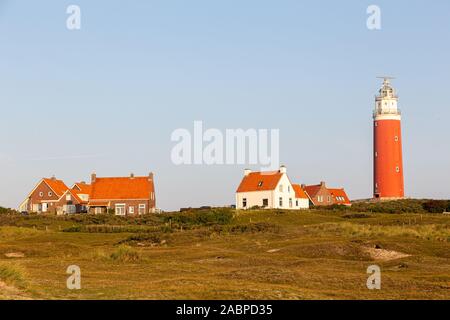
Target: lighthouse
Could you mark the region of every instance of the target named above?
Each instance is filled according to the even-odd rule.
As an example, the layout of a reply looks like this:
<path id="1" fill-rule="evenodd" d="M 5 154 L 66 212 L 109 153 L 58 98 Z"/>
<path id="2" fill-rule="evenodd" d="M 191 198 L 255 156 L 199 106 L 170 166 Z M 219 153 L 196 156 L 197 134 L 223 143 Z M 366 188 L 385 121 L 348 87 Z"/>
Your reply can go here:
<path id="1" fill-rule="evenodd" d="M 403 174 L 402 151 L 401 120 L 401 113 L 398 107 L 398 99 L 395 90 L 389 81 L 394 78 L 387 77 L 383 77 L 383 83 L 378 95 L 375 96 L 375 108 L 373 112 L 374 151 L 373 158 L 374 164 L 373 195 L 375 199 L 386 200 L 400 199 L 404 197 L 404 183 Z"/>

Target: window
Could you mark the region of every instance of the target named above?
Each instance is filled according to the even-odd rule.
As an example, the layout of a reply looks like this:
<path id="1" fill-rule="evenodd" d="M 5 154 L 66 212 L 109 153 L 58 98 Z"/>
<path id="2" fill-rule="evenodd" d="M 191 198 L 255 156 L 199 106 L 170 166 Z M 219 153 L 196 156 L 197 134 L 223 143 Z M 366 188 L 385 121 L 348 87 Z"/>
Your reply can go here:
<path id="1" fill-rule="evenodd" d="M 375 152 L 375 157 L 379 156 L 378 155 L 378 152 Z"/>
<path id="2" fill-rule="evenodd" d="M 43 197 L 44 193 L 43 192 L 39 192 L 39 196 L 42 197 Z"/>
<path id="3" fill-rule="evenodd" d="M 394 142 L 398 142 L 399 140 L 398 136 L 395 136 L 394 140 L 396 141 Z"/>
<path id="4" fill-rule="evenodd" d="M 51 198 L 53 194 L 50 190 L 48 193 L 49 198 L 50 196 Z"/>
<path id="5" fill-rule="evenodd" d="M 258 187 L 262 187 L 263 183 L 263 181 L 259 181 L 258 186 Z"/>
<path id="6" fill-rule="evenodd" d="M 263 207 L 267 207 L 268 205 L 268 200 L 266 197 L 264 200 L 263 198 L 262 204 L 263 202 Z"/>
<path id="7" fill-rule="evenodd" d="M 66 196 L 66 201 L 71 201 L 71 196 L 72 195 L 68 194 Z"/>
<path id="8" fill-rule="evenodd" d="M 279 199 L 279 206 L 282 207 L 283 207 L 283 199 L 281 196 Z"/>
<path id="9" fill-rule="evenodd" d="M 102 214 L 102 207 L 95 207 L 94 212 L 96 214 Z"/>
<path id="10" fill-rule="evenodd" d="M 317 198 L 318 202 L 323 202 L 323 196 L 318 196 Z"/>
<path id="11" fill-rule="evenodd" d="M 332 202 L 331 201 L 331 196 L 328 196 L 327 199 L 328 203 Z"/>
<path id="12" fill-rule="evenodd" d="M 400 172 L 400 169 L 397 165 L 396 170 L 397 173 Z"/>
<path id="13" fill-rule="evenodd" d="M 293 204 L 292 202 L 292 198 L 289 198 L 289 207 L 292 208 Z"/>
<path id="14" fill-rule="evenodd" d="M 374 124 L 376 128 L 378 126 L 378 122 L 376 122 Z"/>
<path id="15" fill-rule="evenodd" d="M 128 210 L 129 208 L 129 213 L 132 214 L 134 214 L 134 206 L 129 206 Z"/>
<path id="16" fill-rule="evenodd" d="M 120 215 L 122 216 L 126 214 L 125 207 L 126 207 L 125 204 L 116 204 L 115 207 L 115 213 L 116 215 Z"/>
<path id="17" fill-rule="evenodd" d="M 298 200 L 296 200 L 296 207 L 300 206 L 299 205 Z"/>
<path id="18" fill-rule="evenodd" d="M 290 186 L 288 184 L 288 192 L 290 192 Z"/>
<path id="19" fill-rule="evenodd" d="M 146 212 L 146 205 L 144 204 L 139 204 L 138 211 L 139 215 L 145 214 Z"/>
<path id="20" fill-rule="evenodd" d="M 283 192 L 283 185 L 280 184 L 279 189 L 280 192 Z"/>
<path id="21" fill-rule="evenodd" d="M 247 199 L 245 198 L 243 198 L 243 207 L 245 208 L 247 205 Z"/>

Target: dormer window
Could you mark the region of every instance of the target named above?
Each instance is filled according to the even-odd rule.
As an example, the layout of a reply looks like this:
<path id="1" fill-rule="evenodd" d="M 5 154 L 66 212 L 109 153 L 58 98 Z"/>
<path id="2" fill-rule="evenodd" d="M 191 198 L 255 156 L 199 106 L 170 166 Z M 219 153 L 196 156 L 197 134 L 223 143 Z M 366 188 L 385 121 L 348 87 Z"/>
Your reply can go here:
<path id="1" fill-rule="evenodd" d="M 263 183 L 263 181 L 259 181 L 258 186 L 258 187 L 262 187 Z"/>

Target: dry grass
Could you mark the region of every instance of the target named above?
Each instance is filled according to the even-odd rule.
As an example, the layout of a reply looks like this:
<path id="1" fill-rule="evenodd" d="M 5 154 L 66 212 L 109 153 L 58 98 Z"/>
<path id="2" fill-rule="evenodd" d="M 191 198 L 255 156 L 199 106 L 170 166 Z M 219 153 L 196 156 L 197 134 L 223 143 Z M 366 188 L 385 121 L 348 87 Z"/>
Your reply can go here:
<path id="1" fill-rule="evenodd" d="M 310 226 L 309 228 L 312 232 L 323 233 L 330 233 L 344 236 L 355 237 L 374 237 L 378 238 L 389 237 L 410 237 L 427 240 L 450 242 L 450 226 L 441 224 L 415 225 L 391 226 L 358 224 L 346 222 L 340 223 L 328 223 Z"/>
<path id="2" fill-rule="evenodd" d="M 421 299 L 450 299 L 450 244 L 449 237 L 450 215 L 390 214 L 371 214 L 351 216 L 344 212 L 310 210 L 298 212 L 281 212 L 259 211 L 237 212 L 231 221 L 220 218 L 220 223 L 214 224 L 216 217 L 224 217 L 220 212 L 212 214 L 203 220 L 196 214 L 191 214 L 170 223 L 171 232 L 162 232 L 169 222 L 142 219 L 142 223 L 160 230 L 155 233 L 141 233 L 142 228 L 129 229 L 138 232 L 102 232 L 103 227 L 85 232 L 61 232 L 66 228 L 93 224 L 93 218 L 80 217 L 79 221 L 48 217 L 15 218 L 11 220 L 2 220 L 4 226 L 0 228 L 0 280 L 34 298 L 45 299 Z M 367 266 L 378 263 L 382 271 L 382 290 L 370 290 L 366 288 Z M 81 268 L 82 290 L 66 289 L 67 267 L 74 264 Z M 10 289 L 0 291 L 0 298 L 22 299 L 26 296 Z M 25 257 L 12 260 L 3 254 L 23 251 Z M 133 225 L 129 220 L 112 218 L 114 225 Z M 102 226 L 108 218 L 100 216 L 96 221 Z"/>

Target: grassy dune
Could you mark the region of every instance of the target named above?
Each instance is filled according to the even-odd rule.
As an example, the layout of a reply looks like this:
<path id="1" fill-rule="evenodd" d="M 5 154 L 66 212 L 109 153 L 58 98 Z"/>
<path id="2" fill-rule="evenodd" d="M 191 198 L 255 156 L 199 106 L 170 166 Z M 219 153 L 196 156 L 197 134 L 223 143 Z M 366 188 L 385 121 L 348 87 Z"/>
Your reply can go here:
<path id="1" fill-rule="evenodd" d="M 395 214 L 347 212 L 343 210 L 329 211 L 310 210 L 301 212 L 212 210 L 175 215 L 131 219 L 107 216 L 85 217 L 60 217 L 0 215 L 0 288 L 0 298 L 9 299 L 31 298 L 36 299 L 418 299 L 450 299 L 450 216 L 439 214 Z M 382 274 L 382 290 L 366 289 L 367 267 L 373 264 L 380 265 Z M 81 269 L 81 290 L 67 290 L 66 285 L 68 265 L 78 265 Z"/>

